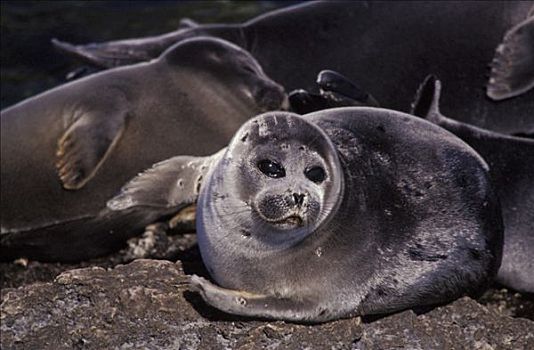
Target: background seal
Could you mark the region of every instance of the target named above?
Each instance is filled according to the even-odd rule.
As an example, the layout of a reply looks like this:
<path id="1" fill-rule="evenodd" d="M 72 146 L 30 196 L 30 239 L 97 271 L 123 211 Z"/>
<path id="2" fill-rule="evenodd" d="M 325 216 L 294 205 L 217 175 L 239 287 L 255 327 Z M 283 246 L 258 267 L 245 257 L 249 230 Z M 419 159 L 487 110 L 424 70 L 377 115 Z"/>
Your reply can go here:
<path id="1" fill-rule="evenodd" d="M 155 218 L 136 213 L 120 216 L 101 213 L 107 199 L 114 195 L 127 180 L 153 163 L 180 153 L 199 155 L 209 154 L 224 146 L 243 122 L 259 112 L 281 107 L 286 99 L 283 89 L 267 77 L 252 56 L 235 45 L 216 38 L 197 38 L 175 44 L 157 60 L 102 72 L 56 88 L 12 106 L 1 113 L 1 171 L 2 213 L 0 246 L 1 258 L 7 260 L 22 256 L 42 260 L 82 260 L 112 251 Z"/>

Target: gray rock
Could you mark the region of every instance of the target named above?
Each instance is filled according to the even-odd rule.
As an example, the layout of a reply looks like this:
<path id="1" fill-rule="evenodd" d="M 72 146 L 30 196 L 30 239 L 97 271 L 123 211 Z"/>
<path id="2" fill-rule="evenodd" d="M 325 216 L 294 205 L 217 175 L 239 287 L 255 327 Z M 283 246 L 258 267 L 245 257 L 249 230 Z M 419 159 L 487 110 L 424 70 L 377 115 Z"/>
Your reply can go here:
<path id="1" fill-rule="evenodd" d="M 446 306 L 437 308 L 425 314 L 417 316 L 413 311 L 407 311 L 390 316 L 364 326 L 363 338 L 357 344 L 356 349 L 462 349 L 479 349 L 483 350 L 498 349 L 534 349 L 534 322 L 523 318 L 510 318 L 483 306 L 468 297 L 464 297 Z"/>
<path id="2" fill-rule="evenodd" d="M 181 263 L 156 260 L 137 260 L 129 264 L 109 269 L 90 267 L 63 272 L 52 282 L 27 285 L 16 289 L 8 288 L 2 291 L 0 326 L 2 349 L 262 349 L 490 349 L 534 349 L 534 322 L 526 319 L 509 317 L 481 305 L 468 297 L 418 316 L 410 310 L 367 323 L 361 323 L 359 317 L 317 325 L 300 325 L 282 322 L 270 322 L 246 319 L 224 314 L 205 305 L 197 294 L 188 291 L 188 280 Z"/>

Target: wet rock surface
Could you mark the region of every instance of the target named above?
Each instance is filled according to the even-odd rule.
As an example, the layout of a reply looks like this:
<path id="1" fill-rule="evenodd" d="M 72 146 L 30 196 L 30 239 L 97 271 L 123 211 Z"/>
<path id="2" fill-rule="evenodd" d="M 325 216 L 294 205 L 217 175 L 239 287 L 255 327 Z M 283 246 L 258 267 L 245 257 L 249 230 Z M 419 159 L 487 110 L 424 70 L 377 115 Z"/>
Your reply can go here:
<path id="1" fill-rule="evenodd" d="M 206 305 L 197 294 L 189 290 L 187 275 L 194 273 L 206 276 L 193 235 L 163 237 L 157 234 L 132 239 L 124 250 L 111 256 L 75 265 L 48 264 L 22 261 L 1 264 L 2 284 L 2 308 L 0 329 L 2 349 L 102 349 L 106 348 L 189 349 L 383 349 L 534 349 L 534 322 L 516 315 L 532 317 L 532 298 L 501 290 L 492 290 L 478 302 L 469 298 L 463 298 L 420 315 L 410 310 L 377 319 L 355 318 L 316 325 L 307 325 L 247 319 L 225 314 Z M 123 265 L 128 259 L 146 257 L 170 258 L 179 259 L 176 263 L 167 260 L 139 259 Z"/>

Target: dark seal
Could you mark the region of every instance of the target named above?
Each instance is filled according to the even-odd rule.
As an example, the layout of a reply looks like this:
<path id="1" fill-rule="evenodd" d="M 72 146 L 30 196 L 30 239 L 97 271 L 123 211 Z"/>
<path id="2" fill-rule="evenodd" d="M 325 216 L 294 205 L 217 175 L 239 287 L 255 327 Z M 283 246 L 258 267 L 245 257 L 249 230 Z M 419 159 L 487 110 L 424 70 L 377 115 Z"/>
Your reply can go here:
<path id="1" fill-rule="evenodd" d="M 435 77 L 430 76 L 424 82 L 418 92 L 416 101 L 414 105 L 414 114 L 424 117 L 428 120 L 452 132 L 471 146 L 485 159 L 490 168 L 490 173 L 501 204 L 505 230 L 502 264 L 498 273 L 497 281 L 518 291 L 534 293 L 534 142 L 533 138 L 511 136 L 489 131 L 445 117 L 441 113 L 439 107 L 441 84 Z M 507 118 L 509 114 L 504 114 L 501 118 Z"/>
<path id="2" fill-rule="evenodd" d="M 156 57 L 167 47 L 186 38 L 202 35 L 211 35 L 231 41 L 251 52 L 270 76 L 290 91 L 298 88 L 313 89 L 315 76 L 320 70 L 330 67 L 363 86 L 385 107 L 408 112 L 413 93 L 427 74 L 436 74 L 449 87 L 443 96 L 443 109 L 446 114 L 461 116 L 461 121 L 503 133 L 534 132 L 533 104 L 534 96 L 534 20 L 531 2 L 527 1 L 369 1 L 321 1 L 303 4 L 267 13 L 242 24 L 209 24 L 152 37 L 76 46 L 57 42 L 62 48 L 75 55 L 98 65 L 108 67 Z"/>
<path id="3" fill-rule="evenodd" d="M 301 116 L 283 112 L 274 112 L 261 115 L 245 123 L 236 134 L 228 147 L 208 158 L 176 157 L 155 166 L 130 182 L 117 197 L 108 203 L 111 208 L 120 211 L 151 207 L 169 208 L 197 201 L 197 234 L 203 261 L 218 286 L 194 275 L 192 283 L 208 303 L 226 312 L 242 315 L 299 321 L 323 321 L 355 315 L 376 314 L 446 302 L 465 294 L 477 293 L 493 279 L 500 262 L 503 231 L 499 205 L 490 182 L 487 165 L 478 154 L 454 135 L 424 120 L 399 112 L 375 108 L 354 107 L 332 109 Z"/>
<path id="4" fill-rule="evenodd" d="M 1 111 L 1 212 L 0 257 L 6 260 L 22 256 L 43 260 L 81 260 L 111 251 L 156 218 L 140 213 L 118 215 L 101 212 L 107 200 L 115 194 L 127 180 L 156 162 L 180 154 L 206 155 L 224 147 L 238 128 L 252 116 L 263 111 L 281 108 L 287 99 L 283 89 L 267 77 L 253 57 L 242 49 L 228 42 L 214 38 L 197 38 L 175 44 L 157 60 L 102 72 L 48 91 Z"/>

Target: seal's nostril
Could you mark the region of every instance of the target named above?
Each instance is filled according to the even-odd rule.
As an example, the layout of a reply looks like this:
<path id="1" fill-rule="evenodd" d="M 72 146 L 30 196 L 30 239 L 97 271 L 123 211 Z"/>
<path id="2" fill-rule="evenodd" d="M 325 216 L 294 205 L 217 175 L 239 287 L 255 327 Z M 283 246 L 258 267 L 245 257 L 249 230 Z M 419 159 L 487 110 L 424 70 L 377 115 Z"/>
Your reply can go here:
<path id="1" fill-rule="evenodd" d="M 287 95 L 282 87 L 276 84 L 270 85 L 264 85 L 256 87 L 252 90 L 253 95 L 256 100 L 264 109 L 268 110 L 287 109 L 289 104 L 287 100 Z"/>
<path id="2" fill-rule="evenodd" d="M 300 193 L 293 193 L 293 197 L 295 204 L 299 207 L 303 205 L 305 195 Z"/>

